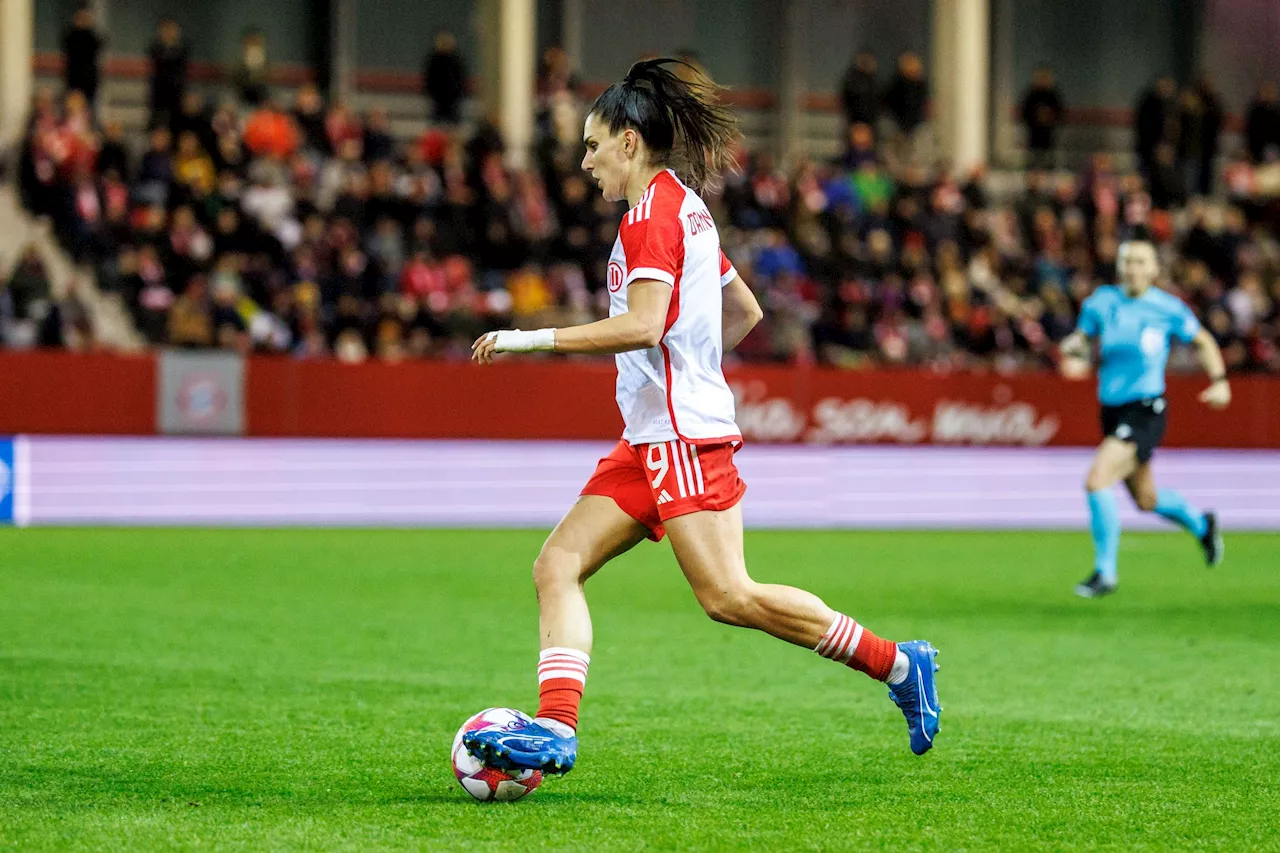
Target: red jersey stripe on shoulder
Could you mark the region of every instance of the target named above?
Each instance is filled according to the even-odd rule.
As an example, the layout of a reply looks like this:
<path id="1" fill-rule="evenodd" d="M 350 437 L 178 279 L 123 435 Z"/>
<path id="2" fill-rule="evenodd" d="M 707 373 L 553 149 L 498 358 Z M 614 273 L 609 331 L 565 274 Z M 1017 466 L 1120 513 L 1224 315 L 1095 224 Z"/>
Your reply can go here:
<path id="1" fill-rule="evenodd" d="M 638 203 L 627 212 L 626 221 L 630 224 L 636 224 L 644 221 L 650 218 L 652 210 L 653 199 L 656 191 L 656 182 L 650 184 L 648 188 L 643 193 Z"/>
<path id="2" fill-rule="evenodd" d="M 669 172 L 665 171 L 657 176 L 646 189 L 637 205 L 631 209 L 623 220 L 619 229 L 619 240 L 622 247 L 626 272 L 623 283 L 628 286 L 638 278 L 651 278 L 662 281 L 675 287 L 682 273 L 685 258 L 684 231 L 679 214 L 686 198 L 684 188 Z M 677 294 L 673 293 L 672 303 L 664 333 L 669 329 L 679 308 Z"/>

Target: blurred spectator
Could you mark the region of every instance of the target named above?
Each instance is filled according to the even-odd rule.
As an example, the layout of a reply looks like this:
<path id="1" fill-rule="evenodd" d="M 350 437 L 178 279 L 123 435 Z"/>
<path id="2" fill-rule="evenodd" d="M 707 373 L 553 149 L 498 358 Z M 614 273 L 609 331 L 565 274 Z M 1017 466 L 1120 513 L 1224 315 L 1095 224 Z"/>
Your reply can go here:
<path id="1" fill-rule="evenodd" d="M 331 150 L 326 128 L 326 120 L 322 99 L 315 85 L 307 82 L 296 93 L 292 116 L 301 134 L 301 144 L 315 154 L 328 154 Z"/>
<path id="2" fill-rule="evenodd" d="M 6 285 L 14 320 L 36 320 L 43 317 L 52 295 L 49 276 L 42 258 L 34 245 L 28 245 L 24 250 L 17 264 L 11 272 Z"/>
<path id="3" fill-rule="evenodd" d="M 253 112 L 245 123 L 243 138 L 244 145 L 253 155 L 261 157 L 273 157 L 279 160 L 286 160 L 297 150 L 299 143 L 299 135 L 291 117 L 278 108 L 273 102 L 267 101 L 258 109 Z"/>
<path id="4" fill-rule="evenodd" d="M 1173 78 L 1164 75 L 1155 81 L 1154 85 L 1141 96 L 1135 112 L 1135 151 L 1142 174 L 1149 174 L 1154 166 L 1156 151 L 1159 146 L 1176 138 L 1177 122 L 1176 88 Z"/>
<path id="5" fill-rule="evenodd" d="M 124 140 L 123 129 L 119 121 L 112 120 L 104 124 L 103 140 L 98 152 L 97 163 L 98 174 L 113 172 L 127 184 L 132 176 L 129 153 Z"/>
<path id="6" fill-rule="evenodd" d="M 1221 98 L 1206 75 L 1200 75 L 1193 88 L 1200 102 L 1202 135 L 1198 167 L 1196 167 L 1198 180 L 1189 190 L 1201 196 L 1207 196 L 1213 193 L 1217 160 L 1220 150 L 1220 139 L 1225 120 L 1225 113 Z"/>
<path id="7" fill-rule="evenodd" d="M 150 84 L 150 110 L 149 127 L 153 128 L 169 124 L 178 114 L 187 85 L 189 56 L 190 51 L 179 24 L 173 18 L 162 18 L 157 26 L 156 35 L 149 49 L 149 55 L 152 65 Z"/>
<path id="8" fill-rule="evenodd" d="M 92 331 L 84 305 L 73 295 L 55 299 L 43 260 L 35 246 L 29 245 L 25 249 L 6 283 L 0 287 L 0 342 L 12 348 L 28 348 L 33 347 L 82 349 L 92 342 Z"/>
<path id="9" fill-rule="evenodd" d="M 892 131 L 889 138 L 889 151 L 893 167 L 897 168 L 916 163 L 918 157 L 925 153 L 921 150 L 924 136 L 927 132 L 926 111 L 929 93 L 923 65 L 918 55 L 908 52 L 899 57 L 897 71 L 883 96 L 883 106 L 892 124 Z"/>
<path id="10" fill-rule="evenodd" d="M 458 53 L 456 39 L 450 31 L 442 30 L 436 35 L 433 52 L 424 61 L 423 88 L 432 105 L 431 118 L 438 122 L 456 125 L 461 119 L 460 106 L 466 91 L 466 69 L 462 59 Z"/>
<path id="11" fill-rule="evenodd" d="M 1207 82 L 1203 80 L 1183 90 L 1179 98 L 1179 122 L 1177 134 L 1177 151 L 1178 169 L 1187 194 L 1207 195 L 1211 188 L 1223 117 L 1220 103 Z"/>
<path id="12" fill-rule="evenodd" d="M 44 316 L 40 318 L 36 334 L 35 346 L 43 348 L 82 350 L 92 342 L 92 331 L 87 312 L 82 302 L 72 294 L 63 299 L 51 301 Z"/>
<path id="13" fill-rule="evenodd" d="M 1054 169 L 1057 165 L 1057 133 L 1065 113 L 1064 103 L 1055 82 L 1052 70 L 1044 65 L 1035 70 L 1030 87 L 1024 95 L 1021 105 L 1021 119 L 1026 130 L 1026 140 L 1030 167 L 1038 169 Z"/>
<path id="14" fill-rule="evenodd" d="M 205 279 L 201 276 L 195 276 L 190 279 L 182 295 L 174 303 L 168 317 L 168 343 L 173 346 L 186 347 L 209 347 L 214 343 L 213 318 L 208 301 Z"/>
<path id="15" fill-rule="evenodd" d="M 167 315 L 176 298 L 168 283 L 166 273 L 155 245 L 145 242 L 139 249 L 137 272 L 137 289 L 135 305 L 135 319 L 144 339 L 154 344 L 162 344 L 167 341 Z"/>
<path id="16" fill-rule="evenodd" d="M 201 147 L 199 141 L 194 132 L 185 130 L 179 137 L 177 151 L 172 161 L 173 178 L 176 183 L 186 187 L 197 196 L 208 195 L 213 189 L 216 177 L 212 160 Z"/>
<path id="17" fill-rule="evenodd" d="M 392 136 L 389 117 L 385 107 L 375 107 L 368 112 L 364 124 L 362 141 L 364 158 L 367 163 L 392 159 L 395 153 L 395 141 Z"/>
<path id="18" fill-rule="evenodd" d="M 179 139 L 184 132 L 191 132 L 196 136 L 199 143 L 207 152 L 216 147 L 216 136 L 213 126 L 213 118 L 206 105 L 204 97 L 199 91 L 189 90 L 183 94 L 178 112 L 171 117 L 168 126 L 174 139 Z"/>
<path id="19" fill-rule="evenodd" d="M 325 128 L 328 141 L 328 150 L 341 157 L 345 148 L 354 159 L 361 159 L 364 133 L 362 125 L 358 117 L 345 103 L 339 101 L 332 106 L 325 120 Z"/>
<path id="20" fill-rule="evenodd" d="M 268 98 L 269 68 L 265 36 L 260 30 L 252 29 L 246 31 L 242 39 L 240 55 L 232 73 L 232 81 L 241 103 L 250 107 L 259 107 Z"/>
<path id="21" fill-rule="evenodd" d="M 136 194 L 138 201 L 143 204 L 156 205 L 166 205 L 173 177 L 173 161 L 171 151 L 171 134 L 167 128 L 157 127 L 150 133 L 150 146 L 143 156 L 140 164 Z"/>
<path id="22" fill-rule="evenodd" d="M 93 8 L 85 3 L 75 12 L 71 24 L 63 34 L 62 42 L 66 90 L 77 90 L 83 94 L 92 109 L 96 102 L 100 81 L 100 57 L 106 41 L 97 30 Z"/>
<path id="23" fill-rule="evenodd" d="M 813 327 L 813 346 L 818 363 L 838 367 L 851 368 L 870 366 L 874 363 L 870 355 L 876 348 L 876 339 L 870 324 L 866 306 L 838 303 L 828 310 L 828 316 Z"/>
<path id="24" fill-rule="evenodd" d="M 1260 85 L 1256 96 L 1247 110 L 1245 124 L 1245 134 L 1247 149 L 1255 164 L 1266 163 L 1268 159 L 1280 157 L 1280 94 L 1275 83 L 1268 81 Z"/>
<path id="25" fill-rule="evenodd" d="M 839 162 L 845 169 L 856 170 L 867 162 L 877 162 L 879 158 L 879 150 L 875 145 L 874 132 L 869 124 L 859 122 L 848 127 L 847 132 L 847 146 Z"/>
<path id="26" fill-rule="evenodd" d="M 279 166 L 268 161 L 257 161 L 250 171 L 250 185 L 243 193 L 240 200 L 240 206 L 244 213 L 255 220 L 257 226 L 278 239 L 281 235 L 280 228 L 289 228 L 295 204 L 295 199 L 285 181 L 285 174 Z"/>
<path id="27" fill-rule="evenodd" d="M 1208 139 L 1209 131 L 1205 105 L 1197 88 L 1187 87 L 1179 94 L 1178 109 L 1178 131 L 1176 137 L 1176 161 L 1180 180 L 1187 193 L 1196 193 L 1202 182 L 1201 172 L 1205 165 L 1205 152 L 1211 145 Z"/>
<path id="28" fill-rule="evenodd" d="M 840 89 L 841 103 L 847 125 L 864 124 L 871 128 L 875 127 L 880 115 L 880 85 L 877 74 L 878 68 L 877 58 L 872 52 L 863 50 L 857 54 L 841 82 Z"/>
<path id="29" fill-rule="evenodd" d="M 581 138 L 582 122 L 576 92 L 579 82 L 572 68 L 567 52 L 555 45 L 544 52 L 538 71 L 537 86 L 538 107 L 536 116 L 538 137 L 540 141 L 539 162 L 549 162 L 558 151 L 573 148 L 575 157 Z"/>
<path id="30" fill-rule="evenodd" d="M 572 68 L 568 53 L 560 46 L 553 46 L 544 51 L 538 68 L 537 85 L 540 102 L 563 93 L 571 93 L 577 88 L 578 80 Z"/>

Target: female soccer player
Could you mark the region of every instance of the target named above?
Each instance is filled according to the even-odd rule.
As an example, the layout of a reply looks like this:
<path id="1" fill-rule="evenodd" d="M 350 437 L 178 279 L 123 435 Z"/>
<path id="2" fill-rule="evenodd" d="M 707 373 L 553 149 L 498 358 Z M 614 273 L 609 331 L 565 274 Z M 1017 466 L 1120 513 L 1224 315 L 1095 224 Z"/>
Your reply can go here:
<path id="1" fill-rule="evenodd" d="M 583 166 L 608 200 L 629 202 L 609 263 L 610 317 L 593 323 L 568 328 L 490 332 L 473 344 L 473 360 L 485 365 L 499 352 L 547 351 L 617 355 L 617 400 L 626 426 L 621 441 L 599 464 L 577 500 L 548 538 L 533 566 L 540 625 L 539 706 L 534 723 L 518 730 L 476 731 L 463 738 L 470 753 L 491 766 L 565 773 L 576 761 L 578 714 L 593 636 L 583 584 L 606 563 L 646 538 L 656 541 L 669 534 L 676 560 L 706 613 L 718 622 L 761 630 L 889 683 L 891 697 L 906 716 L 912 751 L 921 755 L 932 746 L 940 712 L 934 680 L 936 650 L 924 640 L 893 644 L 803 590 L 752 581 L 745 564 L 740 501 L 745 490 L 732 458 L 742 440 L 734 419 L 734 399 L 721 371 L 722 352 L 737 345 L 763 315 L 752 293 L 721 252 L 716 225 L 698 193 L 729 163 L 729 146 L 736 132 L 733 114 L 716 102 L 719 87 L 674 59 L 640 61 L 596 100 L 585 121 Z"/>
<path id="2" fill-rule="evenodd" d="M 1090 599 L 1114 592 L 1117 586 L 1117 556 L 1121 526 L 1113 486 L 1123 480 L 1136 505 L 1143 511 L 1153 511 L 1192 533 L 1199 541 L 1208 565 L 1217 565 L 1222 559 L 1223 547 L 1215 513 L 1194 509 L 1177 490 L 1156 488 L 1149 461 L 1164 434 L 1166 421 L 1165 372 L 1171 337 L 1194 345 L 1212 383 L 1198 398 L 1214 409 L 1224 408 L 1232 399 L 1222 355 L 1211 333 L 1203 329 L 1189 308 L 1172 295 L 1152 286 L 1160 272 L 1154 244 L 1140 238 L 1122 244 L 1118 259 L 1122 286 L 1100 286 L 1083 304 L 1077 329 L 1061 342 L 1061 351 L 1071 359 L 1087 359 L 1090 352 L 1089 338 L 1100 338 L 1098 385 L 1103 435 L 1085 482 L 1095 553 L 1094 573 L 1075 587 L 1076 594 Z"/>

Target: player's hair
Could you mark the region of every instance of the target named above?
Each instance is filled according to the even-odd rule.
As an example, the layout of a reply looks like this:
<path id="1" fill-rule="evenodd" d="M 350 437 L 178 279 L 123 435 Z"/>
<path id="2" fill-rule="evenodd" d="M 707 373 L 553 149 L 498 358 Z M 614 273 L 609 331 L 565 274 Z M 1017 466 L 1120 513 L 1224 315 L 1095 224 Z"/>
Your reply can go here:
<path id="1" fill-rule="evenodd" d="M 611 85 L 595 100 L 589 112 L 608 125 L 611 135 L 630 127 L 645 141 L 655 165 L 670 166 L 684 182 L 697 191 L 713 188 L 721 171 L 735 167 L 729 148 L 738 135 L 736 119 L 732 111 L 719 102 L 719 94 L 725 89 L 696 67 L 680 59 L 664 57 L 635 62 L 622 80 Z M 679 66 L 679 75 L 668 66 Z"/>

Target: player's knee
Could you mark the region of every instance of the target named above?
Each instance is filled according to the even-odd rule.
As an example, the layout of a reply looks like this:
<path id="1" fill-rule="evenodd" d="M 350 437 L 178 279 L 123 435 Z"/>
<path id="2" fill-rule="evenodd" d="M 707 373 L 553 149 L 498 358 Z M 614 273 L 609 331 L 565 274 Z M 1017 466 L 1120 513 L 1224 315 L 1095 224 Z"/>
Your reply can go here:
<path id="1" fill-rule="evenodd" d="M 1146 512 L 1150 512 L 1155 509 L 1157 502 L 1157 496 L 1154 490 L 1144 490 L 1136 493 L 1134 496 L 1135 503 L 1140 510 Z"/>
<path id="2" fill-rule="evenodd" d="M 1085 485 L 1086 492 L 1094 492 L 1109 488 L 1113 484 L 1107 481 L 1107 478 L 1103 472 L 1097 469 L 1091 469 L 1086 476 Z"/>
<path id="3" fill-rule="evenodd" d="M 698 595 L 699 602 L 708 616 L 716 622 L 741 627 L 754 627 L 758 610 L 754 592 L 746 585 L 736 585 L 720 589 L 714 589 Z"/>
<path id="4" fill-rule="evenodd" d="M 535 587 L 539 594 L 543 591 L 563 585 L 577 583 L 579 574 L 576 561 L 568 553 L 555 549 L 542 551 L 534 561 L 532 572 Z"/>

